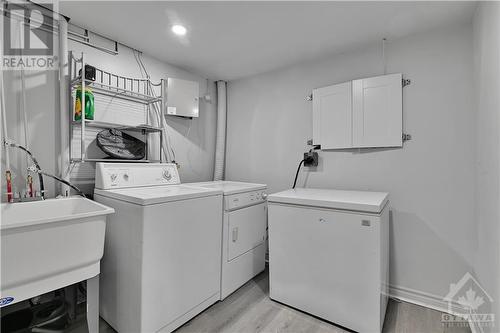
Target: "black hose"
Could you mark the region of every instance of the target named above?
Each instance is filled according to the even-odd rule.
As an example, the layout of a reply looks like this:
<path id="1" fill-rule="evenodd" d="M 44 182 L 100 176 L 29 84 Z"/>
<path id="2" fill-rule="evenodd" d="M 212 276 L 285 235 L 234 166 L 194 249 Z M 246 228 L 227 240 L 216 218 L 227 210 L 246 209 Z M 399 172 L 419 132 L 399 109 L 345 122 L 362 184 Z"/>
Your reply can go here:
<path id="1" fill-rule="evenodd" d="M 305 159 L 301 160 L 298 166 L 295 177 L 294 181 L 293 186 L 292 188 L 294 189 L 296 185 L 297 180 L 300 169 L 302 165 L 305 161 Z"/>
<path id="2" fill-rule="evenodd" d="M 17 144 L 12 142 L 8 142 L 10 143 L 6 143 L 6 145 L 17 148 L 24 151 L 30 158 L 38 171 L 41 171 L 41 169 L 38 163 L 38 162 L 31 152 L 23 146 Z M 44 196 L 44 191 L 45 193 L 44 185 L 43 176 L 41 172 L 38 173 L 39 180 L 40 192 L 43 199 Z"/>
<path id="3" fill-rule="evenodd" d="M 61 178 L 47 173 L 40 170 L 38 170 L 38 172 L 39 174 L 47 176 L 56 180 L 70 187 L 76 191 L 77 193 L 83 197 L 86 197 L 84 193 L 77 187 L 69 182 Z"/>

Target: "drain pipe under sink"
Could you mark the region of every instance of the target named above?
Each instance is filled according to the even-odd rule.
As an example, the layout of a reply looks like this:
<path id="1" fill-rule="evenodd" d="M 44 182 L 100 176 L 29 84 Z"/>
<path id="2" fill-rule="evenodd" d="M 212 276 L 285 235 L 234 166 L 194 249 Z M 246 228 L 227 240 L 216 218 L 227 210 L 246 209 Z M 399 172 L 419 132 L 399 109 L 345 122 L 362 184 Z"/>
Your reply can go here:
<path id="1" fill-rule="evenodd" d="M 215 155 L 214 178 L 215 181 L 219 180 L 223 180 L 224 176 L 225 151 L 226 135 L 226 127 L 227 105 L 227 83 L 224 81 L 216 81 L 217 89 L 217 125 L 216 142 Z"/>

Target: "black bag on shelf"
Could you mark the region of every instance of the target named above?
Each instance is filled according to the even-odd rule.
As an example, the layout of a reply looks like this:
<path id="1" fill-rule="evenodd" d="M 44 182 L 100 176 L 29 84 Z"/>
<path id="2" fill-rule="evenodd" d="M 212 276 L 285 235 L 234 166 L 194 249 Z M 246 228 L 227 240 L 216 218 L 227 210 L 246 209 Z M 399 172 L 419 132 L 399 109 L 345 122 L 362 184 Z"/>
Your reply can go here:
<path id="1" fill-rule="evenodd" d="M 146 144 L 142 141 L 117 129 L 106 129 L 98 132 L 96 139 L 97 146 L 105 153 L 109 156 L 117 159 L 136 160 L 145 159 Z"/>

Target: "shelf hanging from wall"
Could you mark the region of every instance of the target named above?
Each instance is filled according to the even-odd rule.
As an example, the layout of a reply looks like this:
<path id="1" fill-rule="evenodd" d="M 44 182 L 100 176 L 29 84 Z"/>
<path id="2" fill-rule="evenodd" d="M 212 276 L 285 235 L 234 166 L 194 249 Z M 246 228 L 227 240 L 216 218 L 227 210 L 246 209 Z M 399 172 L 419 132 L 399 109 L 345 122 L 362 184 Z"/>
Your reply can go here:
<path id="1" fill-rule="evenodd" d="M 113 101 L 118 100 L 140 104 L 146 106 L 143 112 L 148 112 L 149 106 L 155 103 L 160 103 L 160 110 L 164 110 L 165 100 L 164 90 L 165 84 L 165 80 L 161 79 L 159 83 L 153 83 L 150 79 L 138 78 L 132 78 L 119 75 L 99 69 L 95 68 L 95 79 L 89 80 L 84 73 L 87 65 L 84 52 L 79 59 L 70 51 L 68 56 L 69 72 L 69 92 L 70 96 L 69 100 L 70 120 L 70 142 L 74 140 L 73 130 L 77 127 L 80 131 L 79 139 L 80 151 L 80 156 L 74 158 L 70 143 L 70 160 L 72 163 L 91 162 L 130 162 L 141 163 L 158 162 L 162 161 L 162 154 L 164 119 L 162 115 L 160 118 L 160 123 L 158 127 L 147 124 L 140 124 L 133 126 L 118 123 L 101 121 L 90 119 L 85 119 L 85 92 L 81 94 L 81 100 L 82 110 L 81 115 L 82 119 L 78 120 L 74 120 L 73 93 L 78 89 L 84 92 L 87 87 L 92 89 L 92 93 L 96 96 L 106 96 L 111 97 Z M 139 160 L 120 160 L 109 158 L 91 158 L 87 156 L 87 151 L 86 136 L 89 128 L 114 128 L 122 131 L 139 133 L 144 136 L 147 150 L 149 138 L 151 134 L 159 134 L 159 160 L 152 160 L 146 155 L 145 159 Z M 159 96 L 155 96 L 154 89 L 158 88 L 160 92 Z"/>

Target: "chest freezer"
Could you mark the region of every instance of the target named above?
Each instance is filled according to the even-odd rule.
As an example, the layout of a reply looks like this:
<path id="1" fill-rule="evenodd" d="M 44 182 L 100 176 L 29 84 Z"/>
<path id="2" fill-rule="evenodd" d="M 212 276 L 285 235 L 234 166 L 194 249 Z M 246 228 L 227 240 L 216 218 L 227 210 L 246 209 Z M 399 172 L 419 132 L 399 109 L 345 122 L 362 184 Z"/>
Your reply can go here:
<path id="1" fill-rule="evenodd" d="M 381 332 L 388 300 L 389 254 L 389 214 L 387 193 L 327 190 L 317 189 L 295 189 L 269 195 L 268 200 L 270 291 L 270 298 L 358 332 Z"/>

